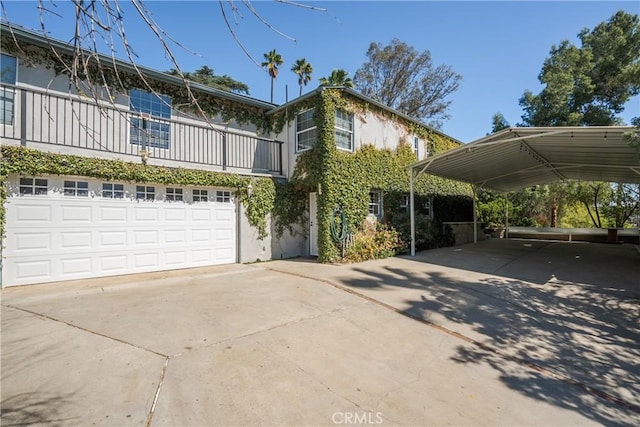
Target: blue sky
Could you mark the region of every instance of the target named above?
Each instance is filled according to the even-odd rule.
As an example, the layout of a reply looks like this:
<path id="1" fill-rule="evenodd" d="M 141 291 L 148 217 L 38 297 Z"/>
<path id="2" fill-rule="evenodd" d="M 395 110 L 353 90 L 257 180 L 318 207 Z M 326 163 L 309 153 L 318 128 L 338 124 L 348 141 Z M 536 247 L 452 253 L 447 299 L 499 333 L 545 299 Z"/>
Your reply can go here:
<path id="1" fill-rule="evenodd" d="M 330 74 L 333 68 L 346 69 L 351 77 L 366 60 L 366 52 L 371 42 L 387 44 L 395 37 L 421 51 L 430 50 L 435 65 L 445 64 L 464 77 L 459 90 L 451 95 L 450 119 L 443 124 L 442 131 L 464 142 L 470 142 L 490 132 L 492 115 L 500 111 L 513 126 L 521 120 L 522 110 L 517 102 L 526 88 L 537 93 L 541 88 L 537 77 L 552 45 L 567 39 L 577 44 L 577 34 L 584 28 L 592 28 L 621 9 L 634 14 L 640 13 L 640 1 L 569 1 L 565 2 L 479 1 L 313 1 L 304 3 L 327 10 L 316 10 L 270 1 L 252 1 L 253 6 L 266 22 L 295 40 L 291 40 L 273 31 L 259 21 L 241 2 L 236 0 L 237 15 L 229 15 L 234 31 L 256 61 L 261 62 L 265 52 L 275 48 L 285 58 L 275 85 L 274 103 L 281 103 L 294 98 L 298 95 L 297 77 L 289 70 L 296 59 L 304 57 L 314 66 L 313 80 L 303 91 L 317 88 L 319 78 Z M 234 40 L 224 22 L 217 1 L 148 1 L 144 2 L 159 25 L 192 53 L 172 43 L 171 47 L 183 71 L 192 71 L 205 64 L 214 69 L 216 74 L 226 74 L 249 85 L 251 97 L 270 101 L 270 80 L 265 70 L 255 65 Z M 128 39 L 139 57 L 138 64 L 164 71 L 171 67 L 157 39 L 126 2 L 122 2 Z M 73 33 L 73 11 L 69 2 L 45 0 L 44 4 L 57 14 L 45 14 L 44 21 L 52 37 L 68 40 Z M 4 1 L 5 15 L 11 22 L 35 29 L 40 29 L 40 18 L 34 1 Z M 622 115 L 627 124 L 632 116 L 640 116 L 640 97 L 634 97 Z"/>

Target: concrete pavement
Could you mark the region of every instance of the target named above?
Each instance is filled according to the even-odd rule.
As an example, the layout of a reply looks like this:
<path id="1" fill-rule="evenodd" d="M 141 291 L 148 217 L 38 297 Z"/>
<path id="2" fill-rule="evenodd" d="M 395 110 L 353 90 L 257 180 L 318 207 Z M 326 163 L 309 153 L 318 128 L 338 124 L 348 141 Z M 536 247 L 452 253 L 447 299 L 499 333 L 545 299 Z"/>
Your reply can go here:
<path id="1" fill-rule="evenodd" d="M 417 258 L 396 258 L 352 265 L 321 265 L 301 259 L 249 265 L 235 265 L 8 289 L 2 291 L 2 425 L 39 422 L 54 425 L 456 425 L 640 425 L 638 323 L 638 277 L 626 277 L 637 272 L 639 253 L 634 264 L 623 264 L 626 254 L 616 252 L 617 268 L 632 268 L 613 284 L 574 282 L 555 276 L 541 283 L 547 273 L 535 263 L 531 278 L 523 277 L 529 257 L 544 257 L 545 247 L 565 271 L 572 263 L 554 245 L 501 247 L 471 245 L 421 253 Z M 518 277 L 502 276 L 509 269 L 520 271 Z M 458 257 L 466 269 L 451 265 Z"/>

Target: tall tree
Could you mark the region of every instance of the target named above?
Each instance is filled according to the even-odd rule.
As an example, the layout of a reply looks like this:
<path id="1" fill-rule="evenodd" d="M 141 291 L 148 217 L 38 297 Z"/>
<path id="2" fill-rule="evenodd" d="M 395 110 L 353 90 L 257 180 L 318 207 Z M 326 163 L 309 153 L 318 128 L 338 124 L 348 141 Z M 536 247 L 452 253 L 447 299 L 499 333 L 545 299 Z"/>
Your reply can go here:
<path id="1" fill-rule="evenodd" d="M 570 126 L 609 125 L 618 124 L 622 121 L 618 114 L 624 110 L 625 103 L 633 96 L 640 94 L 640 18 L 620 10 L 608 20 L 601 23 L 592 30 L 584 29 L 578 35 L 582 46 L 576 46 L 566 40 L 552 47 L 538 77 L 544 88 L 536 95 L 527 90 L 519 101 L 525 113 L 522 117 L 525 126 Z M 548 210 L 551 226 L 555 226 L 563 208 L 573 201 L 578 201 L 586 207 L 594 226 L 601 227 L 610 224 L 620 226 L 639 208 L 628 194 L 636 187 L 620 184 L 579 182 L 575 184 L 567 183 L 550 183 L 545 204 Z M 633 145 L 633 135 L 629 141 Z"/>
<path id="2" fill-rule="evenodd" d="M 348 77 L 348 72 L 343 69 L 334 69 L 328 77 L 323 77 L 319 79 L 321 86 L 341 86 L 349 88 L 355 87 L 352 79 Z"/>
<path id="3" fill-rule="evenodd" d="M 271 79 L 271 93 L 270 102 L 273 103 L 274 86 L 274 82 L 278 75 L 279 71 L 279 66 L 283 64 L 283 59 L 281 55 L 274 49 L 264 54 L 265 61 L 261 63 L 261 66 L 267 69 L 267 71 Z"/>
<path id="4" fill-rule="evenodd" d="M 492 129 L 491 133 L 494 133 L 499 131 L 510 127 L 510 125 L 502 113 L 498 112 L 492 116 Z"/>
<path id="5" fill-rule="evenodd" d="M 298 82 L 300 87 L 300 91 L 299 96 L 303 95 L 302 94 L 303 85 L 306 86 L 311 80 L 311 76 L 313 72 L 313 68 L 311 64 L 305 60 L 307 58 L 300 58 L 302 59 L 297 59 L 291 69 L 298 77 Z"/>
<path id="6" fill-rule="evenodd" d="M 566 40 L 551 48 L 549 57 L 545 61 L 538 79 L 545 87 L 536 95 L 527 90 L 519 101 L 524 110 L 524 124 L 533 126 L 594 125 L 610 125 L 620 123 L 621 119 L 616 115 L 624 110 L 624 104 L 633 96 L 640 94 L 640 21 L 637 15 L 619 11 L 608 20 L 596 26 L 593 30 L 585 29 L 578 34 L 582 46 L 578 47 Z"/>
<path id="7" fill-rule="evenodd" d="M 232 78 L 227 75 L 220 76 L 214 74 L 214 70 L 206 65 L 204 65 L 196 71 L 183 73 L 183 77 L 188 80 L 219 89 L 231 92 L 245 94 L 249 95 L 249 87 L 245 84 Z M 168 74 L 180 76 L 180 72 L 174 68 L 167 72 Z"/>
<path id="8" fill-rule="evenodd" d="M 447 111 L 452 101 L 446 101 L 446 97 L 457 90 L 462 76 L 454 72 L 450 66 L 444 65 L 434 66 L 430 53 L 427 49 L 421 53 L 414 48 L 397 39 L 393 39 L 388 46 L 383 46 L 379 43 L 371 43 L 367 53 L 368 60 L 356 72 L 354 78 L 355 88 L 365 95 L 377 100 L 390 107 L 417 119 L 423 120 L 436 127 L 440 127 L 443 120 L 449 118 Z"/>

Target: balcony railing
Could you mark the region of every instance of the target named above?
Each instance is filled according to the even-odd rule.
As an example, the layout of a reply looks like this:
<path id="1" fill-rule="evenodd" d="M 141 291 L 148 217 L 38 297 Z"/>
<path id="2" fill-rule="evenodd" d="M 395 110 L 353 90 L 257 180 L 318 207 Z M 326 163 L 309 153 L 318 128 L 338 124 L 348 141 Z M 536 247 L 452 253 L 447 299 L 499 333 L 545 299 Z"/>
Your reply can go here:
<path id="1" fill-rule="evenodd" d="M 140 157 L 145 151 L 154 163 L 191 167 L 210 166 L 216 169 L 282 175 L 283 145 L 281 141 L 257 137 L 248 133 L 212 126 L 205 122 L 187 118 L 160 119 L 155 117 L 150 118 L 111 104 L 99 105 L 92 100 L 34 90 L 2 85 L 0 92 L 0 107 L 1 135 L 4 140 L 11 140 L 24 146 L 44 144 L 64 146 L 66 152 L 83 153 L 87 150 Z"/>

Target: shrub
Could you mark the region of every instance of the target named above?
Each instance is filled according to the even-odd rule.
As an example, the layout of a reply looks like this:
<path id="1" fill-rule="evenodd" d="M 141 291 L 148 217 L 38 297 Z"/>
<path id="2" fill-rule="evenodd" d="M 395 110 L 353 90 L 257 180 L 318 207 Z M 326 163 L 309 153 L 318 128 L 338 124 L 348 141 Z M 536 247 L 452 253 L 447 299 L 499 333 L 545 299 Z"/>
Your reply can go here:
<path id="1" fill-rule="evenodd" d="M 361 262 L 366 260 L 379 259 L 394 256 L 402 246 L 402 243 L 398 232 L 394 229 L 386 226 L 377 222 L 373 222 L 365 221 L 363 227 L 356 232 L 352 240 L 345 250 L 343 261 L 348 262 Z"/>

